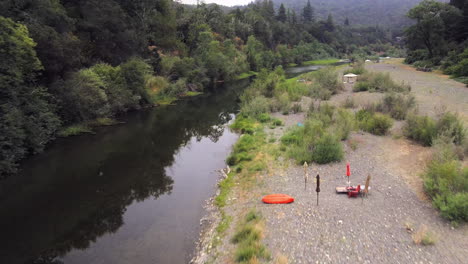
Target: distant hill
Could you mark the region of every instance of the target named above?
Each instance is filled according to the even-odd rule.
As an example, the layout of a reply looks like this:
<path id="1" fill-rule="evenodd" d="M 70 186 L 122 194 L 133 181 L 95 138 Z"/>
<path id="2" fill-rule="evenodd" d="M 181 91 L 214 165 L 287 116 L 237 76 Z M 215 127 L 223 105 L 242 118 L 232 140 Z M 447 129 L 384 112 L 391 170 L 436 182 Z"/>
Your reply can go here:
<path id="1" fill-rule="evenodd" d="M 311 4 L 314 8 L 317 19 L 326 19 L 330 12 L 337 23 L 343 23 L 348 16 L 351 25 L 376 25 L 394 28 L 401 28 L 412 23 L 406 16 L 407 11 L 423 0 L 310 0 Z M 273 0 L 276 8 L 282 3 L 288 8 L 295 10 L 298 15 L 302 14 L 302 10 L 308 0 Z M 449 2 L 443 0 L 439 2 Z"/>

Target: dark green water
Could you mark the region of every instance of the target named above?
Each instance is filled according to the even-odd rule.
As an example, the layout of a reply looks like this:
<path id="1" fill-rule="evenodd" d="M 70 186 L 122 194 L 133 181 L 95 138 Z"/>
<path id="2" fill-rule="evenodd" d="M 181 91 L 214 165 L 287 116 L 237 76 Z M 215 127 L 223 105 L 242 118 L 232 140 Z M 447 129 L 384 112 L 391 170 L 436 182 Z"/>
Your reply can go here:
<path id="1" fill-rule="evenodd" d="M 42 154 L 33 157 L 22 164 L 20 175 L 14 176 L 0 183 L 0 264 L 33 263 L 188 263 L 193 252 L 200 228 L 200 220 L 205 212 L 203 208 L 204 201 L 214 194 L 218 175 L 215 170 L 225 167 L 224 162 L 238 136 L 227 129 L 226 124 L 233 119 L 238 107 L 236 99 L 241 90 L 249 84 L 247 80 L 228 85 L 215 95 L 180 102 L 176 105 L 137 112 L 121 118 L 126 124 L 99 129 L 97 134 L 57 140 Z"/>

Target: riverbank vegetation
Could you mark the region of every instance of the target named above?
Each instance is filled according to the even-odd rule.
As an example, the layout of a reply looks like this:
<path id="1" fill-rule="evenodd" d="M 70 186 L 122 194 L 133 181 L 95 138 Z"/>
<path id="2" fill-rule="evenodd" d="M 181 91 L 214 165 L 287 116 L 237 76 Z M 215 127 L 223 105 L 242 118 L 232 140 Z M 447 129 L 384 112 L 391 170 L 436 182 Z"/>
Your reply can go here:
<path id="1" fill-rule="evenodd" d="M 296 14 L 281 8 L 276 9 L 270 0 L 259 1 L 242 8 L 229 9 L 214 5 L 189 6 L 170 0 L 146 1 L 100 0 L 60 1 L 46 0 L 28 1 L 1 1 L 0 6 L 0 35 L 2 80 L 0 84 L 4 92 L 1 101 L 1 127 L 0 178 L 16 172 L 17 162 L 24 157 L 42 151 L 45 145 L 57 136 L 75 135 L 89 130 L 83 125 L 100 118 L 115 118 L 125 112 L 158 105 L 170 104 L 180 98 L 216 89 L 224 82 L 249 76 L 264 69 L 272 70 L 278 65 L 318 63 L 310 61 L 326 59 L 326 63 L 334 62 L 331 58 L 344 57 L 355 52 L 363 52 L 365 45 L 385 45 L 393 43 L 386 31 L 377 27 L 355 27 L 336 23 L 331 15 L 324 20 L 313 18 L 313 8 L 309 5 L 304 6 L 304 14 Z M 289 111 L 286 94 L 278 94 L 278 107 L 285 112 Z M 365 48 L 369 56 L 374 48 Z M 354 33 L 367 38 L 355 38 Z M 298 95 L 288 92 L 293 98 Z"/>
<path id="2" fill-rule="evenodd" d="M 415 25 L 409 27 L 406 31 L 408 53 L 405 62 L 413 65 L 418 68 L 439 68 L 448 74 L 468 85 L 468 50 L 467 46 L 468 36 L 467 32 L 468 24 L 468 0 L 452 0 L 448 3 L 444 3 L 432 0 L 424 0 L 420 4 L 413 8 L 408 13 L 408 17 L 416 21 Z"/>

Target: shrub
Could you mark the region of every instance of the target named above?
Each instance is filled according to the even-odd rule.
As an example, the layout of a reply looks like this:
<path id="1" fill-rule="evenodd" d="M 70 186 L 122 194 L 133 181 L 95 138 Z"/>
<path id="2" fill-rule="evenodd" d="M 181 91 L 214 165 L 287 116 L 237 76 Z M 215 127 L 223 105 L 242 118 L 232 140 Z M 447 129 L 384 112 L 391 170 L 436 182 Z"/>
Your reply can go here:
<path id="1" fill-rule="evenodd" d="M 335 94 L 339 91 L 343 89 L 343 85 L 341 81 L 338 79 L 338 75 L 336 71 L 335 71 L 331 68 L 327 67 L 320 70 L 316 72 L 315 73 L 314 78 L 315 76 L 315 81 L 321 88 L 329 91 L 333 94 Z"/>
<path id="2" fill-rule="evenodd" d="M 429 164 L 424 177 L 424 187 L 429 196 L 433 199 L 433 205 L 440 210 L 442 216 L 452 221 L 460 221 L 458 220 L 468 221 L 468 168 L 461 168 L 460 162 L 456 160 L 441 160 L 436 158 Z"/>
<path id="3" fill-rule="evenodd" d="M 378 113 L 373 113 L 369 111 L 365 110 L 360 110 L 356 115 L 358 122 L 360 128 L 365 131 L 371 133 L 375 135 L 385 135 L 390 128 L 392 127 L 393 123 L 392 119 L 386 115 Z"/>
<path id="4" fill-rule="evenodd" d="M 349 136 L 350 132 L 354 130 L 355 126 L 355 119 L 352 113 L 349 112 L 345 110 L 339 109 L 335 115 L 335 119 L 334 124 L 331 128 L 334 130 L 340 140 L 346 140 Z"/>
<path id="5" fill-rule="evenodd" d="M 277 118 L 273 118 L 275 119 L 272 119 L 272 125 L 275 126 L 283 126 L 283 121 Z"/>
<path id="6" fill-rule="evenodd" d="M 404 95 L 391 93 L 385 95 L 381 102 L 376 106 L 376 110 L 385 113 L 389 114 L 393 118 L 400 120 L 405 119 L 408 112 L 411 109 L 416 105 L 414 96 L 410 95 Z"/>
<path id="7" fill-rule="evenodd" d="M 271 259 L 270 258 L 270 254 L 266 248 L 261 242 L 261 239 L 263 235 L 263 229 L 261 228 L 262 222 L 263 217 L 259 213 L 255 211 L 251 211 L 246 215 L 244 220 L 239 225 L 236 232 L 232 238 L 231 242 L 238 245 L 235 254 L 235 258 L 237 262 L 246 263 L 254 259 L 256 260 L 260 258 L 267 260 Z"/>
<path id="8" fill-rule="evenodd" d="M 327 133 L 320 137 L 317 142 L 313 149 L 312 154 L 312 160 L 317 163 L 324 164 L 337 161 L 341 161 L 343 157 L 343 152 L 341 143 L 336 137 L 331 135 Z"/>
<path id="9" fill-rule="evenodd" d="M 437 134 L 437 130 L 435 122 L 427 116 L 419 116 L 412 114 L 407 117 L 406 123 L 403 128 L 404 134 L 409 138 L 414 140 L 427 146 L 431 145 L 433 140 Z"/>
<path id="10" fill-rule="evenodd" d="M 258 116 L 258 120 L 262 123 L 265 123 L 270 121 L 271 119 L 270 115 L 266 114 L 267 113 L 263 113 Z"/>
<path id="11" fill-rule="evenodd" d="M 454 144 L 459 145 L 463 145 L 466 140 L 466 130 L 462 122 L 457 115 L 449 112 L 446 112 L 436 121 L 426 116 L 420 116 L 412 115 L 408 116 L 405 126 L 403 127 L 405 135 L 409 138 L 428 146 L 432 144 L 434 139 L 439 136 L 449 137 Z"/>
<path id="12" fill-rule="evenodd" d="M 354 108 L 355 106 L 355 102 L 353 98 L 351 97 L 347 97 L 345 101 L 343 103 L 343 107 L 346 108 Z"/>
<path id="13" fill-rule="evenodd" d="M 450 112 L 446 112 L 441 116 L 437 122 L 437 132 L 440 136 L 443 134 L 453 138 L 453 142 L 458 145 L 462 145 L 465 140 L 466 135 L 466 131 L 462 121 L 459 119 L 458 115 L 454 114 Z"/>
<path id="14" fill-rule="evenodd" d="M 230 127 L 232 129 L 243 134 L 253 134 L 255 131 L 255 120 L 252 119 L 244 116 L 242 115 L 238 115 L 234 122 Z"/>
<path id="15" fill-rule="evenodd" d="M 286 112 L 287 113 L 289 112 L 291 103 L 290 102 L 289 96 L 287 93 L 283 93 L 277 98 L 279 110 L 284 113 Z"/>
<path id="16" fill-rule="evenodd" d="M 366 73 L 358 78 L 358 83 L 353 87 L 353 91 L 357 92 L 361 91 L 378 92 L 406 92 L 411 90 L 411 88 L 408 84 L 402 83 L 403 84 L 398 84 L 393 81 L 388 73 L 376 73 L 370 72 Z"/>
<path id="17" fill-rule="evenodd" d="M 357 92 L 368 91 L 370 86 L 369 83 L 369 82 L 364 81 L 360 82 L 362 81 L 358 82 L 353 86 L 353 92 Z"/>
<path id="18" fill-rule="evenodd" d="M 259 115 L 269 112 L 270 107 L 268 99 L 263 96 L 258 96 L 249 101 L 245 102 L 242 103 L 241 110 L 242 114 L 255 118 L 258 118 Z"/>
<path id="19" fill-rule="evenodd" d="M 352 68 L 345 71 L 344 74 L 352 73 L 358 75 L 360 75 L 365 73 L 368 71 L 365 69 L 365 65 L 364 61 L 358 61 L 356 62 L 355 62 Z"/>
<path id="20" fill-rule="evenodd" d="M 295 104 L 291 107 L 291 111 L 294 113 L 297 113 L 302 112 L 302 108 L 301 104 Z"/>

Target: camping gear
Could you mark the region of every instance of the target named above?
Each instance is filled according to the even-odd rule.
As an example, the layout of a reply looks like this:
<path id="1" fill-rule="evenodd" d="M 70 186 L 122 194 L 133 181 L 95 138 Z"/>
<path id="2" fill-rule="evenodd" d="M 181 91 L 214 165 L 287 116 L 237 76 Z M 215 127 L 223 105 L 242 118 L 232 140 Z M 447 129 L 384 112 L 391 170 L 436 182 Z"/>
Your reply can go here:
<path id="1" fill-rule="evenodd" d="M 357 189 L 357 186 L 349 186 L 351 187 L 345 186 L 339 186 L 341 187 L 336 187 L 336 193 L 341 194 L 346 193 L 346 194 L 351 191 Z M 359 190 L 364 193 L 365 192 L 365 188 L 363 189 Z M 368 186 L 368 190 L 372 189 L 370 188 L 372 187 Z M 362 186 L 365 184 L 360 185 Z"/>
<path id="2" fill-rule="evenodd" d="M 353 189 L 349 189 L 348 192 L 348 198 L 355 197 L 357 197 L 360 193 L 361 189 L 361 185 L 358 185 L 357 188 Z"/>
<path id="3" fill-rule="evenodd" d="M 288 195 L 284 194 L 273 194 L 265 196 L 262 199 L 263 202 L 269 204 L 285 204 L 294 202 L 294 198 Z"/>

